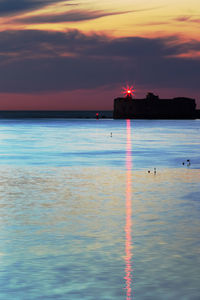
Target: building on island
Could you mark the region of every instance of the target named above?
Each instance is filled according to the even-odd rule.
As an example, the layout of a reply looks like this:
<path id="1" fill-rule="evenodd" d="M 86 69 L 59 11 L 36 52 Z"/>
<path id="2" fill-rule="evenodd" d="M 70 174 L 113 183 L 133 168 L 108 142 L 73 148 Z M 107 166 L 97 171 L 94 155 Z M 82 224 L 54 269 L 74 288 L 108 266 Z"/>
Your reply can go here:
<path id="1" fill-rule="evenodd" d="M 171 99 L 159 99 L 159 96 L 157 96 L 152 93 L 147 94 L 146 98 L 142 99 L 134 99 L 132 96 L 132 90 L 128 89 L 125 97 L 122 97 L 114 99 L 114 107 L 113 118 L 116 119 L 194 119 L 199 117 L 199 112 L 196 108 L 196 104 L 194 99 L 183 97 L 178 97 Z"/>

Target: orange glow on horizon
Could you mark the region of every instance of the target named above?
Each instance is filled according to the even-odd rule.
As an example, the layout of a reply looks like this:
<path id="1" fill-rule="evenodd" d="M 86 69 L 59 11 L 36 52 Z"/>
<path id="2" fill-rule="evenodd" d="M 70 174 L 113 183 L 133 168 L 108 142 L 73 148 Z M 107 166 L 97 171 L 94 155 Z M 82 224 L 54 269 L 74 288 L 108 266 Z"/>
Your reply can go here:
<path id="1" fill-rule="evenodd" d="M 126 277 L 125 275 L 126 287 L 126 300 L 131 300 L 132 292 L 131 283 L 132 285 L 132 265 L 131 261 L 132 255 L 131 248 L 132 250 L 132 244 L 131 229 L 132 223 L 131 219 L 132 215 L 132 207 L 131 198 L 132 194 L 131 185 L 131 171 L 132 167 L 131 146 L 131 125 L 130 120 L 126 120 L 127 124 L 127 133 L 126 164 L 127 173 L 126 180 L 126 219 L 125 232 L 126 236 L 125 249 L 125 261 L 126 265 L 125 270 Z"/>

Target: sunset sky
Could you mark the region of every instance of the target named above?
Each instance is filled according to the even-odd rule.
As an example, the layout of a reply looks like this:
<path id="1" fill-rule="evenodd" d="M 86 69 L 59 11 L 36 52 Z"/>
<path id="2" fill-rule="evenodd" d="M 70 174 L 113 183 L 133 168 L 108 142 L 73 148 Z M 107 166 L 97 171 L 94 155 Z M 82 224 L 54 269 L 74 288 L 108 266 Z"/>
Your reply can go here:
<path id="1" fill-rule="evenodd" d="M 55 0 L 0 0 L 0 109 L 58 109 L 75 110 L 112 109 L 114 98 L 121 95 L 122 87 L 128 84 L 133 85 L 135 89 L 135 97 L 144 97 L 147 92 L 153 92 L 162 98 L 166 97 L 185 96 L 196 98 L 198 104 L 200 107 L 200 0 L 114 0 L 79 0 L 75 1 Z"/>

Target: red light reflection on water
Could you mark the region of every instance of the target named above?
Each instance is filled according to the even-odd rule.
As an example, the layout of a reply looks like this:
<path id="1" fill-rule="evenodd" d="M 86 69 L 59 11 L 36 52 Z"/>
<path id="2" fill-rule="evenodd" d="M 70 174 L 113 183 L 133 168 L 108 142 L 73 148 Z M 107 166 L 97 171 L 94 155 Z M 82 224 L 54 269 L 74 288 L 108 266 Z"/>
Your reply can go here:
<path id="1" fill-rule="evenodd" d="M 127 134 L 126 155 L 126 167 L 127 171 L 126 180 L 126 219 L 125 232 L 126 236 L 125 247 L 125 261 L 126 265 L 125 270 L 126 277 L 125 275 L 126 287 L 126 300 L 131 300 L 132 292 L 131 286 L 132 282 L 132 270 L 131 259 L 132 255 L 131 250 L 132 246 L 131 231 L 131 224 L 132 226 L 131 218 L 132 214 L 131 197 L 131 170 L 132 166 L 131 149 L 131 125 L 130 120 L 127 120 Z"/>

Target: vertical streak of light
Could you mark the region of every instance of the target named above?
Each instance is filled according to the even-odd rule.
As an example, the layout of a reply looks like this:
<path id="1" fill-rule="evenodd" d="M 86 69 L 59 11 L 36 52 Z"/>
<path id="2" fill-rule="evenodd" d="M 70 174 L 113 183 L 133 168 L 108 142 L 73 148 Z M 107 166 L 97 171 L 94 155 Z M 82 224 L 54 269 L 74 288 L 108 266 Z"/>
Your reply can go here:
<path id="1" fill-rule="evenodd" d="M 126 171 L 127 169 L 126 176 L 126 218 L 125 233 L 126 237 L 125 244 L 125 261 L 126 265 L 125 270 L 126 277 L 125 275 L 126 287 L 126 300 L 131 300 L 132 292 L 131 286 L 132 282 L 132 275 L 131 256 L 132 258 L 131 249 L 132 245 L 131 232 L 131 224 L 132 226 L 131 218 L 132 214 L 131 199 L 131 171 L 132 167 L 131 146 L 131 125 L 130 120 L 126 120 L 127 130 L 127 134 L 126 155 Z"/>

